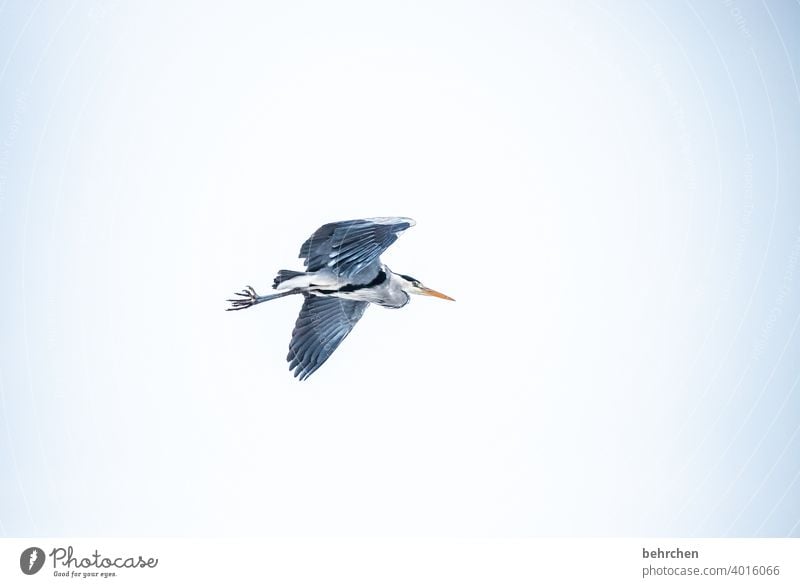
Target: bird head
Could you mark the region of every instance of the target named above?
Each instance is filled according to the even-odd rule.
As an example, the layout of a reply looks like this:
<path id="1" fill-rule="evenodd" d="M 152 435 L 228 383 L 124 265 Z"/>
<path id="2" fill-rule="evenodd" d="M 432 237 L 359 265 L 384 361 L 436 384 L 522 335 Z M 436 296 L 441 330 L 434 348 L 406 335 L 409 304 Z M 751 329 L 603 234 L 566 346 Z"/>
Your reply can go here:
<path id="1" fill-rule="evenodd" d="M 435 297 L 446 300 L 455 301 L 454 299 L 442 293 L 422 285 L 420 281 L 410 276 L 401 274 L 396 274 L 401 280 L 403 290 L 409 293 Z"/>

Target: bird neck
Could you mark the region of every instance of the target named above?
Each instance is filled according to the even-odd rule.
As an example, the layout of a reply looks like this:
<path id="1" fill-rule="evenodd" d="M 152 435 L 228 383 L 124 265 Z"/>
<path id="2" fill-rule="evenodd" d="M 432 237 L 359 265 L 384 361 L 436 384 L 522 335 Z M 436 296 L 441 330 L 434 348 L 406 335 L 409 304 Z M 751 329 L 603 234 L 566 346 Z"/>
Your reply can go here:
<path id="1" fill-rule="evenodd" d="M 388 295 L 387 306 L 398 308 L 405 306 L 410 301 L 410 292 L 411 284 L 397 273 L 392 272 L 389 268 L 384 265 L 383 268 L 389 278 L 386 286 Z"/>

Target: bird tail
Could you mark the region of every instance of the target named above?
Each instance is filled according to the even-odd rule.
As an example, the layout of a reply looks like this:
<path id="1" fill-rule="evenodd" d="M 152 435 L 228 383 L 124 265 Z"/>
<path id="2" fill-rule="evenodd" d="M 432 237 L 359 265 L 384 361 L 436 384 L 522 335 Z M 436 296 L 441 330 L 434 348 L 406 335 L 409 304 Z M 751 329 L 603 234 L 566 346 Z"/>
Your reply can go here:
<path id="1" fill-rule="evenodd" d="M 276 289 L 285 282 L 286 282 L 296 277 L 307 275 L 303 272 L 301 272 L 290 270 L 280 270 L 277 275 L 274 279 L 273 285 L 273 289 Z"/>

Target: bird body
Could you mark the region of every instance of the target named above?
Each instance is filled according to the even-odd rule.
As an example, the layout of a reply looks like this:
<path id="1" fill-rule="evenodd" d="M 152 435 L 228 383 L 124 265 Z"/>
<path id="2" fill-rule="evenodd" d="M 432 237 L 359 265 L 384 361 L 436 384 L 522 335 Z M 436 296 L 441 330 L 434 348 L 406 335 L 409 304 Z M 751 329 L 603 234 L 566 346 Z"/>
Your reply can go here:
<path id="1" fill-rule="evenodd" d="M 335 222 L 323 225 L 306 240 L 301 247 L 299 256 L 305 261 L 306 271 L 280 270 L 273 282 L 274 295 L 259 296 L 251 286 L 236 294 L 240 298 L 231 300 L 230 310 L 241 310 L 266 301 L 297 294 L 304 296 L 305 300 L 293 332 L 287 359 L 295 376 L 302 380 L 307 378 L 322 365 L 350 332 L 370 304 L 391 308 L 401 308 L 410 302 L 410 294 L 427 295 L 449 300 L 453 299 L 424 286 L 415 278 L 392 271 L 378 258 L 405 230 L 415 224 L 412 219 L 400 217 L 382 217 Z"/>
<path id="2" fill-rule="evenodd" d="M 404 288 L 404 279 L 390 270 L 386 265 L 381 264 L 377 273 L 371 281 L 366 283 L 354 283 L 342 278 L 329 269 L 325 269 L 311 273 L 302 273 L 272 286 L 279 291 L 284 291 L 299 288 L 312 295 L 324 297 L 337 297 L 343 299 L 368 302 L 388 308 L 401 308 L 409 302 L 410 297 Z"/>

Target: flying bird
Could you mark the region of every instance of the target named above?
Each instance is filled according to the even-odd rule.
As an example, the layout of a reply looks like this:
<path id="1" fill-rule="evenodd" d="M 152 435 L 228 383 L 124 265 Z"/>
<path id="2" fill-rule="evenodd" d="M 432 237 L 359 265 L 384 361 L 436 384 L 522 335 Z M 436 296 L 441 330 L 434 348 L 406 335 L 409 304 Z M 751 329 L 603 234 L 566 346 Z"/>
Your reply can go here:
<path id="1" fill-rule="evenodd" d="M 273 287 L 278 293 L 261 296 L 250 286 L 235 294 L 239 298 L 226 300 L 232 304 L 227 310 L 242 310 L 263 302 L 291 295 L 303 295 L 305 299 L 293 331 L 287 359 L 295 377 L 305 380 L 324 364 L 347 336 L 361 317 L 370 303 L 389 308 L 401 308 L 410 302 L 410 294 L 424 295 L 454 301 L 451 297 L 427 287 L 411 276 L 393 272 L 380 260 L 380 256 L 407 229 L 415 225 L 414 219 L 400 217 L 381 217 L 342 221 L 325 224 L 315 231 L 301 246 L 299 257 L 303 259 L 306 271 L 280 270 L 274 280 Z"/>

